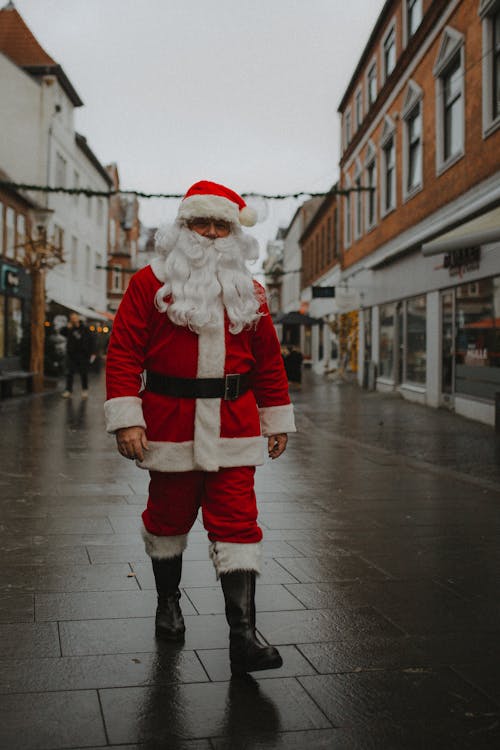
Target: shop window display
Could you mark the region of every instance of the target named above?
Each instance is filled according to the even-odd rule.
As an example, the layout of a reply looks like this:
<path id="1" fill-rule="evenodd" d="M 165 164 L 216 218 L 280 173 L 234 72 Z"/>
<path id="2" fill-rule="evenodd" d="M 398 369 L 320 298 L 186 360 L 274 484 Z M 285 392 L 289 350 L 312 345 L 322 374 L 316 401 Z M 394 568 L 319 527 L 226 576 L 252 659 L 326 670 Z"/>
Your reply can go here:
<path id="1" fill-rule="evenodd" d="M 395 303 L 380 305 L 380 329 L 379 352 L 379 376 L 385 378 L 390 379 L 394 379 L 394 347 L 396 307 Z"/>
<path id="2" fill-rule="evenodd" d="M 456 336 L 455 359 L 456 367 L 455 392 L 492 400 L 496 391 L 500 390 L 500 277 L 495 277 L 456 287 Z"/>
<path id="3" fill-rule="evenodd" d="M 406 358 L 405 379 L 408 383 L 425 384 L 426 380 L 426 297 L 423 295 L 406 300 L 406 339 L 405 354 Z"/>

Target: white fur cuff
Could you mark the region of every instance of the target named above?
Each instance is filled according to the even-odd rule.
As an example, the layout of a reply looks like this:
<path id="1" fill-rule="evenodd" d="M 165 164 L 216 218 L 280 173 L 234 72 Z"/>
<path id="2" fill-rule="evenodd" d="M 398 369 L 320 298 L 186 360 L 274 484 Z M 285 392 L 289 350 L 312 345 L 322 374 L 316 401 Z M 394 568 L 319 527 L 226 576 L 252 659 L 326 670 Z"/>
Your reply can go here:
<path id="1" fill-rule="evenodd" d="M 260 574 L 261 543 L 253 543 L 245 544 L 241 543 L 219 542 L 214 542 L 209 545 L 209 555 L 213 562 L 218 579 L 222 574 L 240 570 L 249 570 Z"/>
<path id="2" fill-rule="evenodd" d="M 104 410 L 107 433 L 114 433 L 119 429 L 136 426 L 146 428 L 146 424 L 143 415 L 141 398 L 128 396 L 126 397 L 118 397 L 107 400 L 104 404 Z"/>
<path id="3" fill-rule="evenodd" d="M 143 526 L 141 531 L 145 544 L 145 549 L 148 556 L 157 559 L 168 559 L 181 555 L 187 546 L 188 535 L 164 536 L 160 536 L 152 534 Z"/>
<path id="4" fill-rule="evenodd" d="M 259 408 L 259 413 L 262 435 L 266 437 L 282 433 L 296 432 L 294 417 L 293 404 L 288 404 L 279 406 Z"/>

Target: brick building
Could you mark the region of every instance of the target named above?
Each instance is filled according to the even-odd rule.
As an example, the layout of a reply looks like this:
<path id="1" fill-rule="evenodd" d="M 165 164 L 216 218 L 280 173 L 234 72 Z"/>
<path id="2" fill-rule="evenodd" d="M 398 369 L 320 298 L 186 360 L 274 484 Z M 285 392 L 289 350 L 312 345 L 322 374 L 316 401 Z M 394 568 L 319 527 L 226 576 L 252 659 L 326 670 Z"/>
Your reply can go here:
<path id="1" fill-rule="evenodd" d="M 138 244 L 141 228 L 139 218 L 139 201 L 135 196 L 115 194 L 109 198 L 109 220 L 107 278 L 108 308 L 111 312 L 116 312 L 128 284 L 133 271 L 138 265 Z M 105 167 L 113 183 L 113 191 L 119 191 L 120 185 L 119 174 L 117 165 L 113 163 Z"/>
<path id="2" fill-rule="evenodd" d="M 362 383 L 372 362 L 376 367 L 378 389 L 399 390 L 404 396 L 433 406 L 448 405 L 464 415 L 493 424 L 495 392 L 500 391 L 500 133 L 500 0 L 389 0 L 384 5 L 339 106 L 342 125 L 340 188 L 369 188 L 339 199 L 339 217 L 342 252 L 342 283 L 351 295 L 352 312 L 359 314 L 358 377 Z"/>

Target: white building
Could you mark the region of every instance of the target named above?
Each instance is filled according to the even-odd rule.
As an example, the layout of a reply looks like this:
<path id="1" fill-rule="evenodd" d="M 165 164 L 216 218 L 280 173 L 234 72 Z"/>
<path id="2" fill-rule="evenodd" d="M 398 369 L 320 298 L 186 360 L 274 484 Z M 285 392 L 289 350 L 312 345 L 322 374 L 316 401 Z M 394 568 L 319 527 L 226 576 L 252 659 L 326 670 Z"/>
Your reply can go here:
<path id="1" fill-rule="evenodd" d="M 107 193 L 112 185 L 109 176 L 88 145 L 86 139 L 75 131 L 74 112 L 83 103 L 61 67 L 40 46 L 13 5 L 9 3 L 0 12 L 0 22 L 4 33 L 0 38 L 0 97 L 2 104 L 0 115 L 0 166 L 17 183 L 73 188 L 86 188 Z M 27 192 L 29 197 L 53 211 L 49 234 L 63 243 L 65 262 L 47 274 L 47 299 L 66 308 L 80 312 L 90 319 L 98 320 L 102 317 L 93 310 L 106 311 L 106 271 L 96 270 L 96 265 L 106 266 L 107 252 L 108 203 L 106 197 L 91 197 L 33 191 Z"/>

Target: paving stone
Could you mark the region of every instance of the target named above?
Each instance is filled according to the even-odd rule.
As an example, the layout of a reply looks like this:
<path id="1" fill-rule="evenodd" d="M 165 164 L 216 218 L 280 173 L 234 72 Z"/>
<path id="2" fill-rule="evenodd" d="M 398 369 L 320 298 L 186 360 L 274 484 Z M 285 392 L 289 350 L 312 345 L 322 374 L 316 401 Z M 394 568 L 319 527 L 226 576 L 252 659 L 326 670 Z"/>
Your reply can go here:
<path id="1" fill-rule="evenodd" d="M 3 695 L 0 704 L 0 746 L 8 750 L 42 750 L 75 747 L 85 739 L 87 744 L 106 745 L 106 740 L 97 691 L 82 691 L 71 692 L 30 693 L 29 697 L 25 694 Z"/>
<path id="2" fill-rule="evenodd" d="M 4 566 L 3 571 L 5 576 L 0 583 L 0 589 L 27 591 L 58 591 L 62 592 L 126 590 L 137 591 L 138 587 L 135 577 L 128 577 L 131 572 L 129 565 L 88 565 L 70 566 L 56 565 L 41 567 L 18 566 L 17 568 Z"/>
<path id="3" fill-rule="evenodd" d="M 273 679 L 285 677 L 294 677 L 302 675 L 307 675 L 316 674 L 316 670 L 297 648 L 293 646 L 282 646 L 279 650 L 283 660 L 283 666 L 278 669 L 258 672 L 254 673 L 254 677 L 258 679 Z M 218 649 L 204 650 L 198 649 L 197 653 L 204 667 L 212 681 L 227 681 L 231 679 L 230 663 L 228 657 L 228 649 Z"/>
<path id="4" fill-rule="evenodd" d="M 13 624 L 0 624 L 0 657 L 15 657 L 19 658 L 28 657 L 59 656 L 61 652 L 59 642 L 57 623 L 17 623 Z"/>
<path id="5" fill-rule="evenodd" d="M 278 558 L 277 562 L 299 581 L 303 583 L 330 580 L 354 580 L 375 578 L 384 579 L 389 576 L 384 570 L 363 560 L 355 555 L 344 553 L 326 558 L 310 557 Z"/>
<path id="6" fill-rule="evenodd" d="M 391 725 L 406 721 L 419 721 L 424 715 L 429 722 L 450 718 L 454 715 L 464 717 L 468 714 L 487 716 L 497 722 L 500 718 L 500 709 L 492 701 L 449 670 L 418 670 L 409 672 L 393 671 L 381 671 L 303 677 L 297 678 L 334 725 L 354 727 L 365 722 L 367 717 L 375 716 Z"/>
<path id="7" fill-rule="evenodd" d="M 365 635 L 361 638 L 354 636 L 347 640 L 341 633 L 335 641 L 319 643 L 309 643 L 301 644 L 297 647 L 320 674 L 367 671 L 374 669 L 416 669 L 429 666 L 431 661 L 418 639 L 407 636 L 400 636 L 384 637 Z"/>
<path id="8" fill-rule="evenodd" d="M 72 593 L 47 594 L 41 593 L 35 594 L 35 615 L 37 621 L 54 621 L 143 617 L 152 615 L 156 612 L 157 600 L 156 591 L 135 591 L 76 592 Z M 197 614 L 188 597 L 184 596 L 181 599 L 181 606 L 184 614 Z"/>
<path id="9" fill-rule="evenodd" d="M 12 594 L 0 594 L 0 623 L 33 622 L 34 618 L 34 599 L 33 594 L 23 593 L 16 593 Z"/>
<path id="10" fill-rule="evenodd" d="M 256 609 L 258 612 L 265 611 L 278 611 L 304 609 L 303 605 L 281 585 L 269 585 L 261 584 L 259 580 L 256 587 Z M 186 593 L 200 614 L 217 614 L 225 612 L 225 604 L 223 594 L 220 585 L 218 586 L 201 588 L 187 588 Z"/>
<path id="11" fill-rule="evenodd" d="M 153 691 L 143 688 L 126 688 L 118 690 L 104 690 L 100 693 L 107 730 L 111 743 L 139 742 L 151 739 L 167 742 L 172 737 L 188 738 L 252 734 L 277 731 L 324 728 L 331 725 L 297 682 L 291 679 L 275 679 L 260 681 L 234 680 L 229 683 L 178 685 L 159 688 Z M 258 726 L 254 718 L 258 716 Z"/>
<path id="12" fill-rule="evenodd" d="M 258 629 L 264 636 L 268 642 L 276 645 L 319 642 L 332 640 L 342 635 L 351 637 L 359 633 L 375 635 L 401 635 L 401 630 L 397 628 L 373 609 L 366 607 L 341 611 L 323 610 L 301 610 L 293 612 L 261 612 L 258 621 Z"/>
<path id="13" fill-rule="evenodd" d="M 24 693 L 71 690 L 96 689 L 108 687 L 120 687 L 146 685 L 159 685 L 180 682 L 201 682 L 208 681 L 207 675 L 194 651 L 186 651 L 168 647 L 157 653 L 135 653 L 89 656 L 77 656 L 54 658 L 0 658 L 0 693 Z"/>
<path id="14" fill-rule="evenodd" d="M 154 617 L 137 618 L 126 619 L 70 621 L 60 623 L 61 646 L 63 655 L 107 654 L 137 652 L 154 652 L 158 645 L 154 635 Z M 207 615 L 191 616 L 185 617 L 186 625 L 185 648 L 189 650 L 201 648 L 221 648 L 228 647 L 228 627 L 224 616 L 216 615 Z"/>

